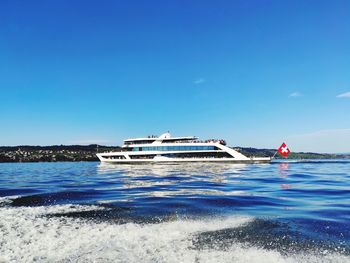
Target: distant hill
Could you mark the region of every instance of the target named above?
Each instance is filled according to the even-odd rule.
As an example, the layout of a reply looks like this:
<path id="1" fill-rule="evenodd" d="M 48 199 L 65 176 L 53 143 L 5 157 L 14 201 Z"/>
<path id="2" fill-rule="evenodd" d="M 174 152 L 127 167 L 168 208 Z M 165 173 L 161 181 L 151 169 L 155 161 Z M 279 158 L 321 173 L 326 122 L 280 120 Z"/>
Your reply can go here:
<path id="1" fill-rule="evenodd" d="M 0 146 L 0 162 L 46 162 L 69 161 L 98 161 L 96 154 L 97 152 L 116 151 L 120 150 L 122 148 L 118 146 L 105 146 L 93 144 L 94 145 L 64 145 L 42 146 L 31 146 L 27 145 L 17 146 Z"/>
<path id="2" fill-rule="evenodd" d="M 30 151 L 45 150 L 58 151 L 64 150 L 71 151 L 95 151 L 98 149 L 110 150 L 113 149 L 119 149 L 122 147 L 116 146 L 105 146 L 94 144 L 90 144 L 92 145 L 62 145 L 42 146 L 32 146 L 28 145 L 12 146 L 0 146 L 0 151 L 19 151 L 17 150 Z"/>
<path id="3" fill-rule="evenodd" d="M 350 154 L 326 154 L 322 153 L 302 152 L 291 152 L 289 156 L 288 155 L 288 159 L 341 159 L 350 158 Z M 232 147 L 232 148 L 249 157 L 253 157 L 253 156 L 257 157 L 272 156 L 276 153 L 276 149 L 259 149 L 247 147 Z M 278 152 L 275 156 L 276 159 L 284 159 Z"/>
<path id="4" fill-rule="evenodd" d="M 95 153 L 99 152 L 119 151 L 122 147 L 118 146 L 106 146 L 93 144 L 91 145 L 64 145 L 42 146 L 31 146 L 27 145 L 19 146 L 0 146 L 0 162 L 46 162 L 69 161 L 99 161 Z M 288 156 L 288 159 L 325 159 L 346 158 L 350 158 L 350 154 L 323 154 L 315 153 L 293 152 Z M 275 149 L 260 149 L 244 147 L 232 147 L 236 150 L 249 157 L 254 157 L 273 156 L 276 151 Z M 278 153 L 275 159 L 282 158 Z"/>

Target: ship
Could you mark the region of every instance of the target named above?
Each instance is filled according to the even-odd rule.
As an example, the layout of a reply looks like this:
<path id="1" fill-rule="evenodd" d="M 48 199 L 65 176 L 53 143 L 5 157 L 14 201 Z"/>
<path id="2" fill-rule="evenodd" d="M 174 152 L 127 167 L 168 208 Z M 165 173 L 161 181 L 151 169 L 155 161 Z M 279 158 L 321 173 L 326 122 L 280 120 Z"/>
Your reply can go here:
<path id="1" fill-rule="evenodd" d="M 225 140 L 221 139 L 216 139 L 200 140 L 195 136 L 174 137 L 168 132 L 158 136 L 154 136 L 154 135 L 141 138 L 133 138 L 124 140 L 124 145 L 122 146 L 120 151 L 97 153 L 97 156 L 102 163 L 126 163 L 130 164 L 137 163 L 182 163 L 205 162 L 222 163 L 220 162 L 231 163 L 269 163 L 273 159 L 270 157 L 248 157 L 234 149 L 227 146 Z"/>

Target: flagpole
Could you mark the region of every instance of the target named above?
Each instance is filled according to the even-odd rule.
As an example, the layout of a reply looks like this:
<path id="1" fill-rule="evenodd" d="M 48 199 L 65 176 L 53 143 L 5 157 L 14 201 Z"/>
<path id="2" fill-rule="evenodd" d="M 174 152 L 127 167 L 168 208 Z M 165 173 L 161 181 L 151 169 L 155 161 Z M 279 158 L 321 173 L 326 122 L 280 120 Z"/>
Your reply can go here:
<path id="1" fill-rule="evenodd" d="M 277 154 L 278 151 L 276 151 L 272 157 L 271 159 L 274 159 L 276 154 Z"/>

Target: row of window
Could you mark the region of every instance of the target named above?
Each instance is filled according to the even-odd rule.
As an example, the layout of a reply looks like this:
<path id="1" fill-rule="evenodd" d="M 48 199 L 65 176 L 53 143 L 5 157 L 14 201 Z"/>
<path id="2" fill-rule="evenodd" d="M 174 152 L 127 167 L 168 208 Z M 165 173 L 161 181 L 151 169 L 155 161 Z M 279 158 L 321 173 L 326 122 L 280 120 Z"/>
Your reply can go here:
<path id="1" fill-rule="evenodd" d="M 142 144 L 148 144 L 153 142 L 156 140 L 138 140 L 136 141 L 132 141 L 124 142 L 125 145 L 129 145 Z"/>
<path id="2" fill-rule="evenodd" d="M 102 156 L 103 158 L 108 159 L 126 159 L 125 156 L 121 155 L 119 156 Z"/>
<path id="3" fill-rule="evenodd" d="M 163 156 L 171 158 L 233 158 L 231 155 L 226 152 L 190 152 L 188 153 L 179 153 L 165 154 L 161 156 Z"/>
<path id="4" fill-rule="evenodd" d="M 134 146 L 133 151 L 187 151 L 198 150 L 196 151 L 203 150 L 205 151 L 210 150 L 217 150 L 217 147 L 213 146 L 153 146 L 151 147 L 135 147 Z"/>

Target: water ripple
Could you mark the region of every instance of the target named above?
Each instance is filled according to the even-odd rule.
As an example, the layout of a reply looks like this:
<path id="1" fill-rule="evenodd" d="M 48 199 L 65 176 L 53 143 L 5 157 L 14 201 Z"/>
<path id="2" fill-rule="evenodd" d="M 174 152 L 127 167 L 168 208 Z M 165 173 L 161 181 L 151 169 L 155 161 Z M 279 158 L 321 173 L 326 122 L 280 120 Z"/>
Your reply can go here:
<path id="1" fill-rule="evenodd" d="M 350 228 L 348 223 L 350 219 L 350 162 L 346 160 L 315 160 L 298 162 L 278 162 L 267 165 L 203 164 L 147 165 L 108 165 L 97 163 L 50 163 L 0 164 L 0 229 L 3 234 L 0 238 L 0 254 L 5 255 L 5 261 L 16 262 L 21 258 L 23 262 L 92 262 L 96 261 L 113 262 L 112 258 L 126 257 L 126 261 L 137 262 L 142 258 L 147 262 L 209 262 L 214 258 L 219 262 L 231 261 L 248 262 L 240 259 L 258 262 L 263 255 L 270 262 L 349 262 Z M 74 252 L 63 242 L 68 242 L 74 247 L 83 253 Z M 54 253 L 60 245 L 65 249 L 61 256 Z M 72 244 L 80 240 L 89 250 Z M 76 235 L 76 239 L 70 237 L 64 228 Z M 48 252 L 44 255 L 38 247 L 46 247 Z M 133 239 L 127 239 L 126 235 L 134 235 Z M 31 243 L 31 251 L 24 247 Z M 95 240 L 81 241 L 83 237 Z M 137 255 L 131 248 L 137 248 Z M 62 243 L 54 243 L 55 238 Z M 55 232 L 51 233 L 48 224 Z M 151 240 L 161 241 L 153 244 Z M 166 253 L 159 257 L 162 250 Z M 110 232 L 103 232 L 106 227 Z M 116 233 L 123 233 L 124 238 Z M 47 236 L 42 235 L 47 230 Z"/>

